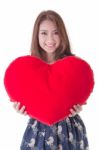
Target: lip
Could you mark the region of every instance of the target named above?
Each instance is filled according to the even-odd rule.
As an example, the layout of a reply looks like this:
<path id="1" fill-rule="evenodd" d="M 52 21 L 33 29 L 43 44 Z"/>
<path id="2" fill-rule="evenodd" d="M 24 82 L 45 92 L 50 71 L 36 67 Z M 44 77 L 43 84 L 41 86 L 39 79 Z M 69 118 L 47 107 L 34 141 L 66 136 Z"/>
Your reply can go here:
<path id="1" fill-rule="evenodd" d="M 53 46 L 49 45 L 51 46 L 47 45 L 47 47 L 55 47 Z"/>
<path id="2" fill-rule="evenodd" d="M 55 47 L 55 44 L 46 44 L 47 47 Z"/>

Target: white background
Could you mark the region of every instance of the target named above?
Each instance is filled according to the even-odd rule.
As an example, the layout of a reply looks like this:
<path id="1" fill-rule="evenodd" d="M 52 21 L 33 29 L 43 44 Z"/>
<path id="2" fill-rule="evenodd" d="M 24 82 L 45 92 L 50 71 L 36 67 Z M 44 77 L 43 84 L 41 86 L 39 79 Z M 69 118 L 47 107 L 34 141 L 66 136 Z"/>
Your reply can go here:
<path id="1" fill-rule="evenodd" d="M 73 53 L 83 58 L 88 62 L 89 62 L 94 72 L 95 80 L 95 84 L 94 91 L 88 99 L 88 104 L 83 107 L 83 111 L 80 114 L 86 126 L 87 130 L 90 147 L 90 150 L 98 150 L 99 148 L 99 119 L 98 112 L 99 114 L 99 109 L 98 107 L 99 103 L 98 101 L 99 97 L 98 93 L 99 86 L 98 81 L 99 83 L 99 74 L 98 69 L 99 61 L 99 57 L 98 53 L 99 49 L 99 9 L 98 0 L 1 0 L 0 3 L 0 150 L 19 150 L 20 145 L 22 137 L 28 121 L 28 116 L 26 117 L 17 113 L 13 108 L 11 103 L 9 102 L 9 98 L 6 93 L 3 83 L 3 78 L 5 70 L 9 63 L 15 58 L 22 55 L 30 54 L 30 48 L 32 33 L 33 25 L 36 18 L 40 11 L 50 9 L 57 11 L 62 17 L 65 23 L 67 29 L 71 44 Z"/>

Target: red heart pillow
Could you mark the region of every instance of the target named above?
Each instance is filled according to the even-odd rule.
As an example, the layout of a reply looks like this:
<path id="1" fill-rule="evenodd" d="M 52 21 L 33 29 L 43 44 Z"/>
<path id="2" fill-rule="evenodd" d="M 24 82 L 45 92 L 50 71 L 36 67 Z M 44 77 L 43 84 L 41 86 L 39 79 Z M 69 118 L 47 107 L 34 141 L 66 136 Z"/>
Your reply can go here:
<path id="1" fill-rule="evenodd" d="M 26 110 L 30 116 L 48 125 L 51 125 L 63 119 L 68 116 L 70 108 L 75 104 L 80 104 L 80 105 L 84 104 L 89 96 L 93 89 L 94 83 L 93 72 L 88 63 L 83 60 L 82 59 L 75 56 L 69 56 L 64 58 L 57 61 L 53 64 L 48 64 L 42 60 L 36 57 L 30 56 L 23 56 L 16 59 L 10 64 L 6 70 L 4 78 L 4 84 L 7 92 L 9 96 L 13 101 L 17 101 L 21 102 L 21 104 L 26 106 Z"/>

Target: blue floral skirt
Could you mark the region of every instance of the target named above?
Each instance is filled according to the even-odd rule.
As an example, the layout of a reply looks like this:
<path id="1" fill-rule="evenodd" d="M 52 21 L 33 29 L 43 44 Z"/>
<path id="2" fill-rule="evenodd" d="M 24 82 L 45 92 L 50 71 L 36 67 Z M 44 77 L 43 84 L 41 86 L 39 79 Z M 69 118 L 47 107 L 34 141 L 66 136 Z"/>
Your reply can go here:
<path id="1" fill-rule="evenodd" d="M 65 119 L 51 126 L 48 126 L 34 119 L 30 119 L 24 134 L 21 145 L 20 149 L 23 150 L 89 150 L 88 142 L 86 134 L 86 129 L 83 122 L 80 117 L 81 116 L 77 115 L 76 116 L 68 118 Z"/>

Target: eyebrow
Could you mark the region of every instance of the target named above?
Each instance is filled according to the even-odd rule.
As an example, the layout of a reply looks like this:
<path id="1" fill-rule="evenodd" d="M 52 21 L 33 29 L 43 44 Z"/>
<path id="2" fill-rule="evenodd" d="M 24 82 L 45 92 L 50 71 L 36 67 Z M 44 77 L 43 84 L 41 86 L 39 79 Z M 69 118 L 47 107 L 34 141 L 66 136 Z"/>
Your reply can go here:
<path id="1" fill-rule="evenodd" d="M 42 31 L 48 31 L 46 30 L 39 30 Z"/>
<path id="2" fill-rule="evenodd" d="M 42 29 L 39 31 L 47 31 L 49 30 Z M 58 31 L 58 29 L 53 29 L 55 30 L 51 30 L 54 31 Z"/>

